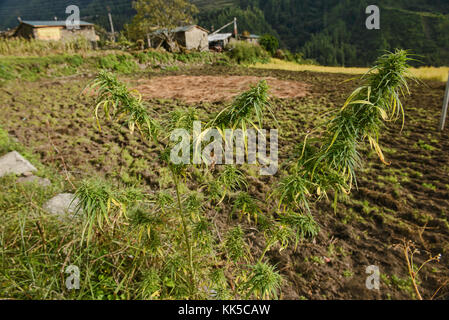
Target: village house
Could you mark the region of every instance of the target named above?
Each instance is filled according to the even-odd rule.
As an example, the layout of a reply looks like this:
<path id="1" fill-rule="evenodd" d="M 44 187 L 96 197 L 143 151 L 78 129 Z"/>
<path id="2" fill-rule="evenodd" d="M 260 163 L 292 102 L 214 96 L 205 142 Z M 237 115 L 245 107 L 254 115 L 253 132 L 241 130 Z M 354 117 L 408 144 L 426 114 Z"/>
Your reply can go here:
<path id="1" fill-rule="evenodd" d="M 237 41 L 233 33 L 215 33 L 208 36 L 209 46 L 210 50 L 221 51 L 226 48 L 228 44 L 238 41 L 238 40 L 243 41 L 257 45 L 259 44 L 260 36 L 248 33 L 249 32 L 243 32 L 239 37 Z"/>
<path id="2" fill-rule="evenodd" d="M 209 46 L 209 48 L 214 50 L 219 51 L 223 50 L 234 38 L 232 36 L 234 35 L 231 33 L 216 33 L 218 34 L 213 34 L 208 36 Z"/>
<path id="3" fill-rule="evenodd" d="M 242 41 L 246 41 L 246 42 L 258 45 L 259 44 L 260 36 L 252 34 L 247 34 L 243 33 L 240 38 L 241 38 Z"/>
<path id="4" fill-rule="evenodd" d="M 29 39 L 33 39 L 55 41 L 70 41 L 82 37 L 91 42 L 97 42 L 99 39 L 95 32 L 94 25 L 88 22 L 80 21 L 80 29 L 67 29 L 65 21 L 20 21 L 20 25 L 16 29 L 13 36 L 26 38 Z"/>
<path id="5" fill-rule="evenodd" d="M 207 51 L 209 47 L 208 36 L 209 32 L 205 29 L 197 25 L 190 25 L 176 28 L 170 31 L 174 34 L 174 40 L 182 47 L 188 50 Z M 150 35 L 151 43 L 151 47 L 156 48 L 165 47 L 165 39 L 162 35 L 164 31 L 162 30 L 157 30 Z"/>

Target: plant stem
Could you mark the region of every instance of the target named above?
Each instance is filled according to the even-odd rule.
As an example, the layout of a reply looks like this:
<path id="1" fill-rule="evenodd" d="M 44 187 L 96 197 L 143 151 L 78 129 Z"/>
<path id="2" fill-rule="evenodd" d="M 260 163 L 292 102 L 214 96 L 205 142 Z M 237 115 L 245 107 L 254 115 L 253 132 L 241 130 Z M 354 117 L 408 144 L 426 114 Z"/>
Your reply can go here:
<path id="1" fill-rule="evenodd" d="M 413 266 L 411 262 L 410 261 L 408 253 L 410 249 L 408 245 L 405 245 L 404 250 L 404 252 L 406 260 L 409 273 L 414 288 L 419 300 L 423 300 L 415 280 L 416 274 L 413 270 Z"/>
<path id="2" fill-rule="evenodd" d="M 266 254 L 273 244 L 274 245 L 276 242 L 276 240 L 269 240 L 261 256 L 258 261 L 259 263 L 262 262 L 263 259 Z"/>
<path id="3" fill-rule="evenodd" d="M 172 171 L 173 178 L 176 186 L 176 191 L 177 199 L 179 214 L 181 218 L 183 229 L 185 245 L 188 252 L 189 265 L 190 269 L 190 289 L 192 295 L 194 291 L 195 281 L 195 275 L 193 263 L 193 255 L 192 248 L 189 235 L 187 228 L 187 224 L 183 212 L 181 200 L 179 187 L 179 183 L 177 175 Z"/>

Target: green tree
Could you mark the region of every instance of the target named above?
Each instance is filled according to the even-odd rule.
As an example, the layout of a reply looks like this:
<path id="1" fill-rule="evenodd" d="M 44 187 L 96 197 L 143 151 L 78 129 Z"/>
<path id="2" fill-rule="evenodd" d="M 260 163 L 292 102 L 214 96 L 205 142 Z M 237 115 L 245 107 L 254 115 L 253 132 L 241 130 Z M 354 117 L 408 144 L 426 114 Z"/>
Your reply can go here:
<path id="1" fill-rule="evenodd" d="M 268 34 L 264 34 L 260 39 L 260 45 L 267 51 L 273 55 L 274 55 L 279 48 L 279 41 L 275 36 Z"/>
<path id="2" fill-rule="evenodd" d="M 134 39 L 141 39 L 146 37 L 149 41 L 150 34 L 159 29 L 159 35 L 168 45 L 171 51 L 177 51 L 178 47 L 174 39 L 174 34 L 173 29 L 180 26 L 193 23 L 193 16 L 198 13 L 197 7 L 186 0 L 138 0 L 133 3 L 133 7 L 137 13 L 132 20 L 131 24 L 127 26 L 128 36 Z"/>

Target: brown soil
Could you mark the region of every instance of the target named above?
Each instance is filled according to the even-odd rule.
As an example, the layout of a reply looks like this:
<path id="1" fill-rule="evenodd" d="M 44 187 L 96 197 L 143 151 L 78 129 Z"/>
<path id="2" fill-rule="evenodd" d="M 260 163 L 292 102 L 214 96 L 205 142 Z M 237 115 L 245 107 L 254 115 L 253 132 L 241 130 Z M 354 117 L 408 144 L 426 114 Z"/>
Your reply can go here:
<path id="1" fill-rule="evenodd" d="M 281 80 L 271 77 L 241 76 L 195 76 L 182 75 L 176 76 L 157 77 L 149 79 L 142 79 L 138 81 L 137 89 L 143 94 L 144 98 L 154 98 L 177 99 L 188 103 L 203 102 L 213 102 L 230 100 L 241 92 L 248 90 L 250 86 L 256 84 L 263 79 L 267 80 L 271 90 L 272 95 L 279 98 L 293 98 L 304 97 L 307 93 L 308 85 L 302 82 Z"/>

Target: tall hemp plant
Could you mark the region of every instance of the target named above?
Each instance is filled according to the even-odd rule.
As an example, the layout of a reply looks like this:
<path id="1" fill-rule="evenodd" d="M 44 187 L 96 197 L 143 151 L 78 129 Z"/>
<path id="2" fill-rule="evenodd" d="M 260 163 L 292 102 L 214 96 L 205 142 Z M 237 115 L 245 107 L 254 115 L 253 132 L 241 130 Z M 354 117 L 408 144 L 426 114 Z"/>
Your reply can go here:
<path id="1" fill-rule="evenodd" d="M 349 194 L 355 185 L 357 187 L 356 170 L 363 166 L 359 150 L 362 144 L 367 143 L 374 149 L 382 162 L 388 164 L 383 154 L 379 141 L 379 136 L 386 123 L 401 119 L 404 126 L 405 118 L 404 108 L 400 98 L 410 93 L 407 79 L 414 79 L 409 72 L 408 62 L 412 60 L 405 50 L 397 50 L 393 53 L 388 53 L 381 56 L 367 74 L 362 77 L 363 84 L 351 94 L 341 109 L 325 124 L 326 128 L 321 139 L 309 139 L 309 134 L 299 148 L 299 153 L 294 162 L 290 164 L 290 174 L 282 179 L 275 192 L 279 200 L 279 207 L 288 210 L 303 210 L 310 211 L 309 201 L 322 199 L 332 190 L 335 195 L 335 206 L 339 192 Z"/>
<path id="2" fill-rule="evenodd" d="M 326 198 L 330 192 L 334 192 L 336 201 L 339 193 L 349 193 L 357 183 L 356 171 L 362 164 L 359 152 L 361 144 L 368 142 L 374 148 L 382 162 L 386 163 L 379 142 L 379 135 L 386 122 L 404 118 L 404 109 L 399 97 L 409 92 L 407 82 L 409 57 L 405 51 L 398 50 L 379 58 L 376 64 L 362 79 L 364 84 L 354 91 L 341 109 L 326 123 L 324 132 L 319 139 L 308 136 L 299 147 L 297 157 L 289 163 L 289 174 L 281 179 L 277 187 L 270 197 L 277 199 L 278 208 L 270 214 L 261 210 L 260 201 L 249 194 L 247 181 L 244 172 L 233 166 L 223 166 L 210 179 L 211 171 L 202 166 L 200 175 L 201 185 L 197 193 L 186 191 L 183 182 L 192 176 L 187 165 L 175 165 L 170 160 L 170 152 L 174 144 L 170 140 L 170 130 L 179 129 L 193 130 L 193 122 L 200 119 L 194 110 L 176 110 L 168 114 L 168 120 L 157 115 L 145 104 L 137 91 L 131 91 L 112 74 L 102 70 L 90 86 L 98 91 L 95 113 L 98 126 L 101 131 L 100 119 L 104 117 L 115 120 L 128 128 L 131 133 L 138 132 L 148 146 L 151 142 L 157 146 L 160 159 L 171 176 L 176 195 L 173 199 L 169 190 L 163 190 L 152 200 L 155 204 L 154 209 L 138 208 L 131 219 L 139 239 L 146 237 L 152 240 L 145 248 L 142 254 L 160 252 L 160 234 L 164 224 L 177 229 L 176 220 L 180 222 L 180 252 L 169 244 L 154 262 L 159 269 L 150 268 L 145 274 L 141 287 L 143 298 L 153 298 L 165 286 L 167 296 L 171 297 L 179 286 L 175 282 L 183 283 L 187 289 L 186 293 L 174 294 L 179 298 L 229 298 L 236 297 L 277 298 L 280 291 L 283 279 L 278 271 L 267 262 L 266 254 L 277 244 L 281 251 L 293 243 L 297 246 L 303 239 L 311 239 L 317 236 L 320 230 L 311 213 L 310 202 Z M 118 224 L 118 220 L 126 218 L 133 201 L 138 202 L 143 200 L 132 190 L 117 192 L 105 187 L 85 183 L 77 191 L 81 209 L 87 214 L 86 227 L 88 240 L 105 226 Z M 262 129 L 265 113 L 275 119 L 270 107 L 267 82 L 263 81 L 235 99 L 233 103 L 204 123 L 207 130 L 215 128 L 224 136 L 224 129 L 240 129 L 245 133 L 249 128 Z M 265 245 L 258 257 L 253 256 L 244 240 L 244 231 L 240 225 L 230 230 L 224 237 L 211 238 L 210 223 L 200 213 L 206 205 L 203 194 L 208 196 L 209 205 L 219 210 L 219 205 L 223 202 L 232 207 L 232 214 L 254 220 L 266 240 Z M 202 268 L 210 268 L 210 279 L 206 280 Z M 219 257 L 222 253 L 227 260 L 224 267 Z M 155 214 L 149 218 L 146 211 L 155 209 Z M 184 274 L 179 272 L 183 267 L 184 261 L 188 261 Z M 176 210 L 176 217 L 171 219 L 169 213 Z M 232 279 L 223 275 L 230 272 Z M 176 229 L 167 231 L 176 234 Z"/>
<path id="3" fill-rule="evenodd" d="M 188 279 L 184 281 L 189 288 L 188 298 L 198 297 L 201 279 L 196 274 L 194 251 L 194 242 L 199 246 L 204 245 L 204 240 L 197 240 L 207 230 L 208 224 L 203 217 L 197 216 L 192 219 L 193 214 L 205 205 L 198 196 L 186 196 L 182 189 L 182 182 L 189 177 L 188 166 L 183 164 L 177 165 L 170 162 L 170 152 L 174 146 L 170 138 L 171 131 L 175 129 L 193 130 L 193 122 L 200 120 L 193 109 L 169 112 L 168 121 L 152 115 L 151 108 L 146 105 L 137 91 L 131 91 L 112 74 L 102 70 L 90 87 L 97 91 L 97 103 L 94 111 L 99 130 L 103 130 L 99 121 L 103 117 L 110 120 L 115 120 L 129 129 L 130 133 L 138 132 L 147 144 L 153 143 L 158 147 L 160 159 L 169 170 L 175 186 L 176 200 L 171 199 L 169 192 L 161 192 L 156 200 L 157 207 L 164 213 L 176 202 L 178 217 L 181 221 L 184 249 L 188 263 Z M 269 109 L 268 98 L 268 84 L 264 81 L 237 97 L 233 103 L 209 121 L 204 122 L 206 129 L 215 128 L 222 132 L 227 128 L 235 129 L 240 127 L 245 133 L 248 127 L 259 128 L 263 123 L 263 114 Z M 238 206 L 234 209 L 240 214 L 257 215 L 261 213 L 254 199 L 246 193 L 248 185 L 244 174 L 233 166 L 225 166 L 216 179 L 212 179 L 207 184 L 210 201 L 217 205 L 227 198 L 236 197 Z M 111 204 L 121 209 L 120 198 L 111 191 L 97 192 L 93 194 L 88 182 L 83 184 L 76 193 L 80 201 L 79 207 L 89 215 L 85 226 L 88 231 L 88 242 L 93 233 L 92 229 L 96 228 L 101 230 L 108 221 L 108 212 L 111 212 Z M 270 296 L 278 291 L 280 275 L 270 265 L 260 263 L 244 271 L 240 285 L 234 290 L 234 295 L 240 296 L 251 294 L 261 297 Z M 157 225 L 156 221 L 147 219 L 141 209 L 132 218 L 140 224 L 137 230 L 140 239 L 146 234 L 150 237 Z M 228 241 L 224 249 L 230 256 L 234 256 L 232 246 L 233 241 Z M 244 244 L 243 239 L 233 239 L 239 241 Z M 152 230 L 150 224 L 155 223 Z M 220 287 L 213 290 L 219 292 Z M 131 197 L 121 197 L 126 200 Z"/>

